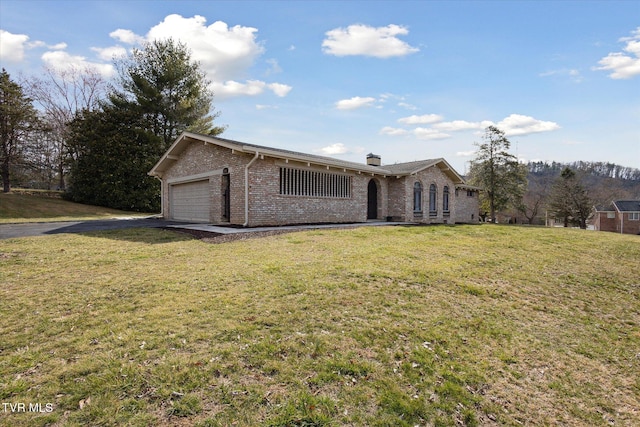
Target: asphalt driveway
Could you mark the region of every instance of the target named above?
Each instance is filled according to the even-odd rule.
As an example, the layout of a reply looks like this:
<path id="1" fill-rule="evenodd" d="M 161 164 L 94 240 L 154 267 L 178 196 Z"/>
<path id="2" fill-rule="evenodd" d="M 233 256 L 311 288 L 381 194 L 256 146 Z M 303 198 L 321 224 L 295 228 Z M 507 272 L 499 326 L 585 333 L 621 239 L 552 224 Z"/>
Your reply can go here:
<path id="1" fill-rule="evenodd" d="M 81 233 L 94 231 L 109 230 L 128 228 L 158 228 L 172 225 L 185 224 L 178 222 L 165 220 L 157 218 L 127 218 L 125 219 L 93 220 L 81 221 L 57 222 L 26 223 L 8 224 L 0 224 L 0 239 L 14 238 L 55 234 L 66 233 Z"/>

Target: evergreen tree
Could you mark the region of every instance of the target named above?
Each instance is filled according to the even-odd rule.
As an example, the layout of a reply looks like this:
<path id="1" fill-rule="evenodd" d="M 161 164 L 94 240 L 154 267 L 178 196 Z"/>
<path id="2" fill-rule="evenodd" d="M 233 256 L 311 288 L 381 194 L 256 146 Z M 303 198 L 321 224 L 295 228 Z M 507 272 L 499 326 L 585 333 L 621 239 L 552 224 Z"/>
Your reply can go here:
<path id="1" fill-rule="evenodd" d="M 11 80 L 10 76 L 3 67 L 0 77 L 0 173 L 3 184 L 3 192 L 9 192 L 11 188 L 11 182 L 10 169 L 20 158 L 29 134 L 38 128 L 39 124 L 38 115 L 29 98 L 24 95 L 22 87 L 18 84 Z"/>
<path id="2" fill-rule="evenodd" d="M 119 63 L 120 88 L 112 90 L 101 111 L 85 112 L 77 117 L 72 126 L 72 140 L 70 146 L 78 156 L 71 169 L 71 186 L 69 198 L 76 201 L 129 210 L 148 211 L 159 211 L 160 184 L 147 174 L 180 133 L 186 130 L 213 135 L 221 133 L 225 128 L 212 126 L 213 120 L 218 114 L 212 114 L 212 94 L 208 88 L 208 83 L 198 64 L 191 61 L 189 52 L 184 45 L 170 39 L 165 41 L 159 40 L 146 44 L 143 50 L 135 50 L 128 59 Z"/>
<path id="3" fill-rule="evenodd" d="M 75 150 L 81 154 L 73 164 L 71 170 L 70 191 L 67 197 L 77 202 L 133 211 L 154 212 L 160 209 L 159 182 L 147 174 L 163 152 L 161 139 L 145 131 L 146 125 L 137 113 L 126 108 L 106 107 L 101 111 L 82 111 L 70 125 L 70 141 Z"/>
<path id="4" fill-rule="evenodd" d="M 220 113 L 211 114 L 213 94 L 208 88 L 209 82 L 197 62 L 191 61 L 191 54 L 184 44 L 168 39 L 148 42 L 142 50 L 134 49 L 130 57 L 118 64 L 121 90 L 112 92 L 109 98 L 113 105 L 132 109 L 137 111 L 145 117 L 149 126 L 148 131 L 162 139 L 165 148 L 169 147 L 181 132 L 187 130 L 203 134 L 216 135 L 221 133 L 225 127 L 213 127 L 213 121 Z"/>
<path id="5" fill-rule="evenodd" d="M 526 177 L 527 173 L 526 167 L 518 162 L 516 157 L 508 152 L 511 143 L 505 136 L 504 132 L 494 126 L 488 126 L 483 137 L 484 143 L 475 143 L 479 150 L 476 158 L 472 161 L 469 174 L 471 183 L 480 187 L 484 190 L 481 194 L 481 205 L 485 210 L 489 210 L 492 222 L 496 221 L 496 212 L 503 210 L 510 206 L 516 208 L 520 206 L 527 183 Z"/>
<path id="6" fill-rule="evenodd" d="M 589 197 L 586 190 L 582 185 L 575 172 L 571 169 L 567 167 L 562 170 L 560 175 L 555 181 L 551 191 L 551 199 L 549 205 L 549 209 L 557 219 L 562 219 L 565 227 L 572 223 L 577 224 L 580 228 L 585 229 L 587 220 L 591 214 L 593 203 Z"/>

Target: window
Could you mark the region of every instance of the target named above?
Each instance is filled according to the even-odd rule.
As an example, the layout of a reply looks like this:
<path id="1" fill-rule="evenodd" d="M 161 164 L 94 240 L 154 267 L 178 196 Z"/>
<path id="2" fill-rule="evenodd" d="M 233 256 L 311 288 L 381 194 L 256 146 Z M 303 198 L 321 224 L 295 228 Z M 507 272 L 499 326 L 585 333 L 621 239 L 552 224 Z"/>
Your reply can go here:
<path id="1" fill-rule="evenodd" d="M 436 216 L 437 214 L 437 192 L 435 184 L 431 184 L 429 190 L 429 210 L 430 216 Z"/>
<path id="2" fill-rule="evenodd" d="M 414 212 L 418 213 L 418 212 L 422 213 L 422 186 L 420 182 L 416 182 L 414 185 L 414 204 L 413 208 Z"/>
<path id="3" fill-rule="evenodd" d="M 449 187 L 447 186 L 445 186 L 443 190 L 443 211 L 445 212 L 449 212 Z"/>
<path id="4" fill-rule="evenodd" d="M 472 190 L 467 190 L 467 196 L 470 197 L 474 197 L 474 191 Z"/>
<path id="5" fill-rule="evenodd" d="M 306 170 L 287 168 L 280 168 L 280 179 L 279 194 L 284 195 L 316 197 L 347 198 L 351 198 L 351 177 L 346 175 L 342 175 Z"/>
<path id="6" fill-rule="evenodd" d="M 640 220 L 640 212 L 632 212 L 630 213 L 629 214 L 629 220 Z"/>
<path id="7" fill-rule="evenodd" d="M 615 219 L 615 212 L 607 212 L 607 218 L 610 219 Z"/>

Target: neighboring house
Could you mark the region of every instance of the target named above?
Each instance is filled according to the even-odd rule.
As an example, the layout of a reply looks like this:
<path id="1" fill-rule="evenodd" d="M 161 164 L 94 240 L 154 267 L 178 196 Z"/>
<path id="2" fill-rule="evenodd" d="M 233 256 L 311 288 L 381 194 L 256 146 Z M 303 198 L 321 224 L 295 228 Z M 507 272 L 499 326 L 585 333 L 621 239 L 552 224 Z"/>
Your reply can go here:
<path id="1" fill-rule="evenodd" d="M 622 200 L 612 202 L 612 204 L 606 207 L 596 207 L 593 222 L 595 230 L 602 231 L 607 231 L 628 234 L 640 234 L 640 200 Z"/>
<path id="2" fill-rule="evenodd" d="M 478 198 L 479 188 L 467 185 L 462 177 L 443 159 L 426 160 L 382 166 L 380 157 L 372 154 L 367 156 L 367 164 L 343 161 L 338 159 L 249 144 L 226 139 L 185 132 L 171 146 L 149 173 L 162 181 L 162 213 L 165 219 L 248 226 L 326 223 L 341 223 L 364 222 L 368 220 L 388 220 L 427 223 L 478 223 Z"/>

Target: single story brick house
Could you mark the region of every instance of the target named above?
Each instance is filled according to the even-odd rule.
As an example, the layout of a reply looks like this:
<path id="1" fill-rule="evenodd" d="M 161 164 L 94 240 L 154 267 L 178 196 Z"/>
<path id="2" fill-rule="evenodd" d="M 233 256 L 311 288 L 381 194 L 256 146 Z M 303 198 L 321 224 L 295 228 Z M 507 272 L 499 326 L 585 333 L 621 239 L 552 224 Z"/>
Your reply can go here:
<path id="1" fill-rule="evenodd" d="M 604 207 L 600 206 L 595 208 L 595 214 L 593 219 L 594 229 L 600 231 L 606 231 L 615 232 L 623 234 L 640 234 L 640 200 L 619 200 L 611 203 L 611 205 Z"/>
<path id="2" fill-rule="evenodd" d="M 372 154 L 367 156 L 367 163 L 349 162 L 333 158 L 256 145 L 221 138 L 185 132 L 171 146 L 149 173 L 162 181 L 162 214 L 165 219 L 250 227 L 272 225 L 327 223 L 354 223 L 372 220 L 388 220 L 424 223 L 478 223 L 478 196 L 480 189 L 466 184 L 463 178 L 442 158 L 387 165 L 382 165 L 380 157 Z"/>

